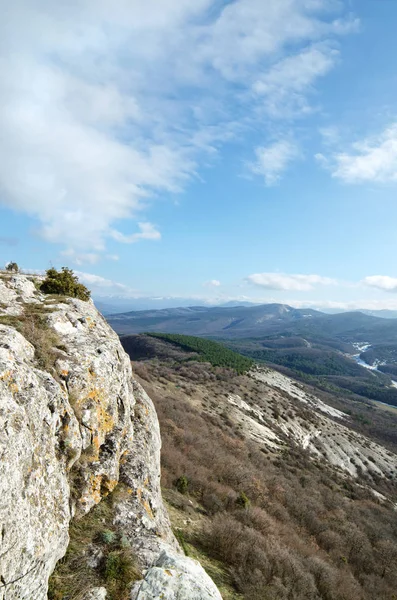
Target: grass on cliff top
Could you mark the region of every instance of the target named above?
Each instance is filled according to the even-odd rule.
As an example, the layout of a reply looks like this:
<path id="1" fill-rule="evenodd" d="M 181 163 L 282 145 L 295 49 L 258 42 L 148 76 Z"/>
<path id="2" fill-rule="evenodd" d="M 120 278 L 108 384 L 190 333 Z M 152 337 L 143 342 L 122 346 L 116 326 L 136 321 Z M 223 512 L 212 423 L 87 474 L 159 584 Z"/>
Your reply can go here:
<path id="1" fill-rule="evenodd" d="M 252 359 L 243 356 L 231 350 L 216 342 L 203 338 L 179 334 L 151 333 L 147 333 L 148 336 L 161 339 L 169 342 L 187 350 L 197 352 L 199 356 L 198 360 L 211 363 L 214 367 L 223 367 L 232 369 L 238 373 L 243 374 L 250 370 L 254 363 Z"/>
<path id="2" fill-rule="evenodd" d="M 23 314 L 18 316 L 4 315 L 0 316 L 0 324 L 6 325 L 14 328 L 22 334 L 35 348 L 35 357 L 38 367 L 44 370 L 50 372 L 54 365 L 55 361 L 59 354 L 57 349 L 62 347 L 60 339 L 54 330 L 49 327 L 46 316 L 53 311 L 42 304 L 32 304 L 25 304 Z"/>
<path id="3" fill-rule="evenodd" d="M 136 565 L 135 557 L 127 540 L 113 523 L 114 517 L 114 495 L 117 489 L 105 498 L 86 515 L 79 519 L 72 520 L 69 530 L 70 540 L 66 555 L 58 563 L 49 581 L 48 600 L 85 600 L 90 589 L 103 586 L 107 589 L 107 600 L 128 600 L 131 583 L 143 577 Z"/>

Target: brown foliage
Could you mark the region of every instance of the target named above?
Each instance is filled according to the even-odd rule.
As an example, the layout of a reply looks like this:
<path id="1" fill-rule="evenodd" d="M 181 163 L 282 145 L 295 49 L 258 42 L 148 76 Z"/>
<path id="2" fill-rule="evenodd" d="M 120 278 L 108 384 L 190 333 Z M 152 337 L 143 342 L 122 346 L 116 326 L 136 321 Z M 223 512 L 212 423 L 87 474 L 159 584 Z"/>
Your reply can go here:
<path id="1" fill-rule="evenodd" d="M 237 590 L 248 600 L 390 600 L 397 589 L 397 572 L 392 566 L 397 557 L 397 530 L 394 511 L 390 505 L 380 505 L 368 490 L 330 468 L 322 461 L 314 461 L 306 451 L 292 445 L 283 455 L 262 452 L 259 446 L 241 436 L 233 423 L 221 414 L 206 414 L 194 406 L 194 396 L 170 395 L 167 385 L 158 386 L 159 377 L 166 381 L 173 381 L 181 392 L 184 383 L 205 385 L 207 393 L 206 406 L 216 406 L 216 397 L 238 390 L 239 378 L 227 379 L 223 372 L 219 374 L 221 381 L 204 365 L 156 364 L 155 369 L 145 363 L 144 379 L 154 382 L 145 386 L 154 400 L 160 421 L 163 441 L 162 460 L 163 486 L 171 488 L 182 475 L 189 480 L 188 493 L 201 504 L 209 518 L 207 526 L 191 541 L 228 566 Z M 250 501 L 249 508 L 242 508 L 238 501 L 242 491 Z"/>

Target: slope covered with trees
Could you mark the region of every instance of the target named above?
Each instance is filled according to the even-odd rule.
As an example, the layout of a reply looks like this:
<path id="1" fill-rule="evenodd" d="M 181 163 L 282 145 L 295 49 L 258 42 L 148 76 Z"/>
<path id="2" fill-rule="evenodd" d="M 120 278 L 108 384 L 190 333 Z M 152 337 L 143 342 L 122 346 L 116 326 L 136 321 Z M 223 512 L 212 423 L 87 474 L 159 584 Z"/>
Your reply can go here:
<path id="1" fill-rule="evenodd" d="M 147 335 L 167 341 L 189 351 L 197 352 L 198 356 L 198 360 L 211 363 L 211 365 L 218 367 L 227 367 L 241 374 L 247 372 L 252 366 L 254 362 L 252 359 L 235 352 L 216 342 L 207 339 L 177 334 L 149 333 Z"/>

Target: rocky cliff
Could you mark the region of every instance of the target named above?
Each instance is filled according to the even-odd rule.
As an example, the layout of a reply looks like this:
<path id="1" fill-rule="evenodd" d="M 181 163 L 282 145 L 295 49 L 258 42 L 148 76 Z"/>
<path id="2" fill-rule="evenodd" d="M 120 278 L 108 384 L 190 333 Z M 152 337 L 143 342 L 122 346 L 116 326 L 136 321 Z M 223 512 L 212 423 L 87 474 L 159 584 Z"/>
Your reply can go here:
<path id="1" fill-rule="evenodd" d="M 131 586 L 131 597 L 137 600 L 164 599 L 221 599 L 218 590 L 199 564 L 183 555 L 172 533 L 160 490 L 160 437 L 157 417 L 150 399 L 133 377 L 130 362 L 117 337 L 91 302 L 42 295 L 33 277 L 1 274 L 0 279 L 0 600 L 43 600 L 47 598 L 48 580 L 56 565 L 68 548 L 71 520 L 78 521 L 122 485 L 126 493 L 118 494 L 111 517 L 133 551 L 143 576 Z M 107 588 L 99 583 L 78 597 L 93 600 L 107 598 Z"/>

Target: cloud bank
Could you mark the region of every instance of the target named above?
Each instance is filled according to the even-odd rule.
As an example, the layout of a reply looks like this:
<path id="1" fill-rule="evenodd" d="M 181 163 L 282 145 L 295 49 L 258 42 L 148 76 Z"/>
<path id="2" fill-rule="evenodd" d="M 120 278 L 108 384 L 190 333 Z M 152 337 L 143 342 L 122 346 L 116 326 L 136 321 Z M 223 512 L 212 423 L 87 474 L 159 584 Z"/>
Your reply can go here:
<path id="1" fill-rule="evenodd" d="M 50 242 L 63 243 L 67 250 L 93 262 L 105 248 L 107 238 L 127 243 L 145 239 L 159 239 L 160 234 L 142 216 L 150 201 L 162 193 L 179 193 L 196 175 L 203 156 L 216 153 L 222 144 L 244 131 L 253 122 L 263 125 L 272 119 L 297 117 L 312 110 L 308 99 L 318 78 L 325 75 L 338 61 L 337 37 L 355 29 L 357 22 L 340 14 L 341 4 L 330 0 L 278 0 L 274 2 L 243 0 L 221 3 L 214 0 L 148 0 L 143 4 L 138 0 L 81 0 L 77 2 L 38 0 L 21 0 L 9 4 L 0 24 L 0 204 L 29 215 L 39 224 L 39 233 Z M 255 173 L 263 175 L 267 184 L 274 184 L 298 153 L 286 141 L 265 142 L 252 153 L 256 155 Z M 141 232 L 135 233 L 132 221 L 140 222 Z"/>
<path id="2" fill-rule="evenodd" d="M 273 290 L 294 291 L 309 291 L 320 285 L 335 285 L 337 282 L 333 279 L 316 275 L 291 274 L 273 273 L 259 273 L 250 275 L 246 279 L 247 282 L 265 289 Z"/>
<path id="3" fill-rule="evenodd" d="M 376 275 L 374 276 L 368 276 L 363 279 L 362 282 L 364 285 L 378 289 L 383 291 L 392 292 L 397 292 L 397 279 L 389 276 Z"/>

